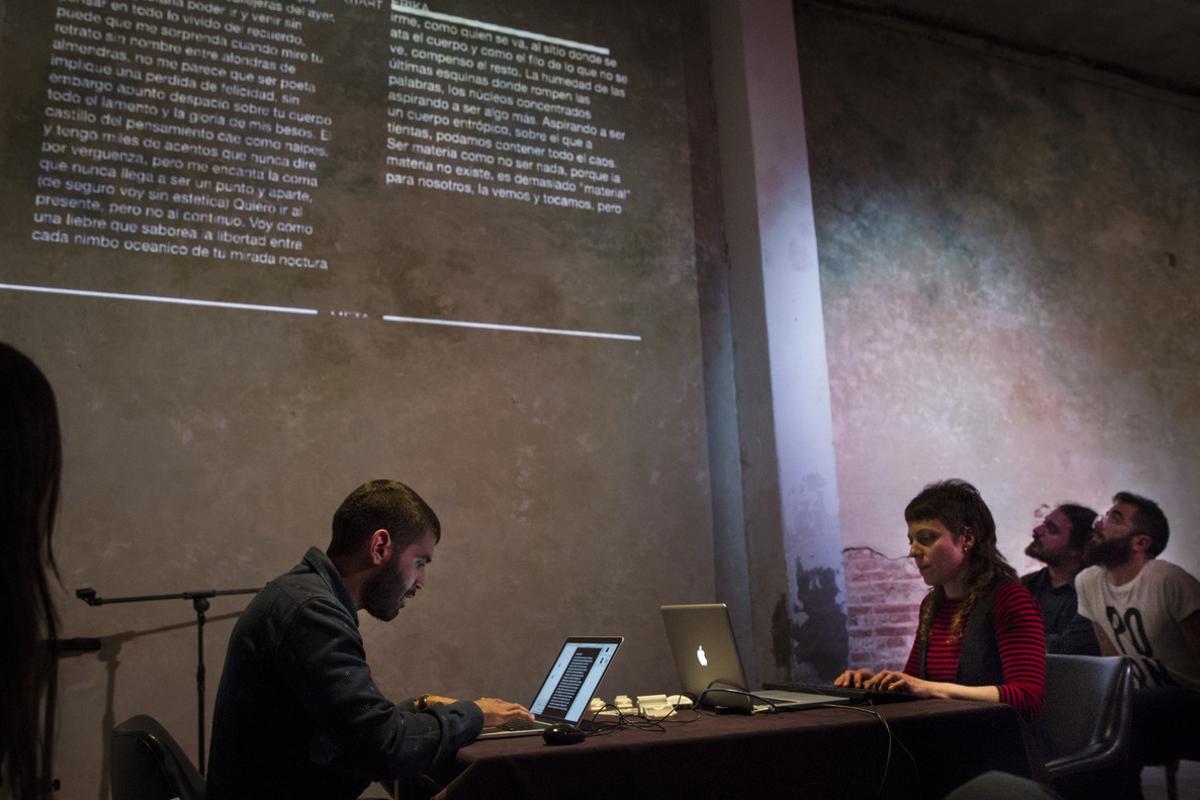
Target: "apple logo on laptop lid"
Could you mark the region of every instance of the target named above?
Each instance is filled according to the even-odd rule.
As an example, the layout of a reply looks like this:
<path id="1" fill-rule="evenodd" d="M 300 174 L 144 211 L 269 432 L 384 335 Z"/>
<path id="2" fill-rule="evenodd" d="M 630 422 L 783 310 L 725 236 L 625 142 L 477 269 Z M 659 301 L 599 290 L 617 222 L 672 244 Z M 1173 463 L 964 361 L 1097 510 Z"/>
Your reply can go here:
<path id="1" fill-rule="evenodd" d="M 708 664 L 707 658 L 702 645 L 700 645 L 696 651 L 696 655 L 699 662 L 702 667 L 706 667 Z"/>

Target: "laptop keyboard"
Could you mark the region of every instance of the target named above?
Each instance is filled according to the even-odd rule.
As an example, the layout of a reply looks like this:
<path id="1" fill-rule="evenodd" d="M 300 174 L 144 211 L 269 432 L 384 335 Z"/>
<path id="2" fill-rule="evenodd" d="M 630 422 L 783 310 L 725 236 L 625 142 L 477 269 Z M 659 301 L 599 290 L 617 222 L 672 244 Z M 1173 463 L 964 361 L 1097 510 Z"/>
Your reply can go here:
<path id="1" fill-rule="evenodd" d="M 520 718 L 516 718 L 502 725 L 493 727 L 485 728 L 485 730 L 506 731 L 541 730 L 545 728 L 545 724 Z"/>
<path id="2" fill-rule="evenodd" d="M 915 696 L 907 693 L 873 691 L 861 688 L 843 687 L 837 687 L 832 684 L 767 683 L 764 688 L 771 689 L 805 693 L 829 695 L 846 698 L 856 703 L 868 703 L 877 704 L 909 701 L 919 699 Z"/>

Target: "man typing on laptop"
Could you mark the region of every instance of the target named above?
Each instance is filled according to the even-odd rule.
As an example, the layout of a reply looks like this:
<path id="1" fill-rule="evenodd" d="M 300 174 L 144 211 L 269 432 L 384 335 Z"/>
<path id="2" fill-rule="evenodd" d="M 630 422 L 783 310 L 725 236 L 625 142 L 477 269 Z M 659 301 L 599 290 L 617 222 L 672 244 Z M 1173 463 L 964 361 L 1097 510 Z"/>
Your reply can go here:
<path id="1" fill-rule="evenodd" d="M 465 702 L 430 695 L 398 703 L 386 699 L 373 682 L 358 627 L 358 609 L 389 622 L 423 585 L 441 530 L 435 513 L 413 490 L 395 481 L 371 481 L 352 492 L 334 514 L 331 543 L 325 552 L 311 547 L 297 567 L 268 584 L 251 602 L 232 632 L 215 708 L 206 795 L 212 800 L 271 797 L 322 800 L 354 800 L 371 781 L 389 781 L 419 774 L 448 760 L 457 749 L 474 740 L 485 724 L 492 726 L 533 716 L 519 704 L 488 698 Z"/>

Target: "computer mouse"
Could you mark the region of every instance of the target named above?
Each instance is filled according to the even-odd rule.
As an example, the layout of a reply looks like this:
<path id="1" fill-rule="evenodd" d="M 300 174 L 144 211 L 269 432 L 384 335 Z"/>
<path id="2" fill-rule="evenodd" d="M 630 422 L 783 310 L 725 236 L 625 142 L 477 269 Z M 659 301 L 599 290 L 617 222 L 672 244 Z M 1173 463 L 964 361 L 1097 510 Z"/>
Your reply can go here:
<path id="1" fill-rule="evenodd" d="M 547 745 L 559 745 L 576 744 L 582 742 L 587 734 L 570 723 L 561 722 L 552 725 L 543 731 L 543 739 Z"/>

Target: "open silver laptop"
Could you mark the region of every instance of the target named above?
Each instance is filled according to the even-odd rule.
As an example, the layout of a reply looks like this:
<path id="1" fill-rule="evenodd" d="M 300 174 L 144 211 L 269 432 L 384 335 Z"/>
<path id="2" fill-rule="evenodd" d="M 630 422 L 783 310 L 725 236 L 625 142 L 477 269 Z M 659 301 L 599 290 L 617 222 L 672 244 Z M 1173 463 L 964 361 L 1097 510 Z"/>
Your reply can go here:
<path id="1" fill-rule="evenodd" d="M 752 712 L 795 709 L 830 704 L 846 704 L 848 698 L 777 690 L 748 690 L 726 605 L 722 603 L 709 604 L 663 605 L 661 611 L 669 642 L 683 689 L 704 705 L 734 708 Z"/>
<path id="2" fill-rule="evenodd" d="M 485 728 L 479 738 L 497 738 L 541 734 L 546 727 L 563 722 L 578 725 L 624 637 L 617 636 L 593 636 L 589 637 L 569 637 L 564 643 L 529 708 L 536 718 L 534 722 L 521 721 L 499 728 Z"/>

